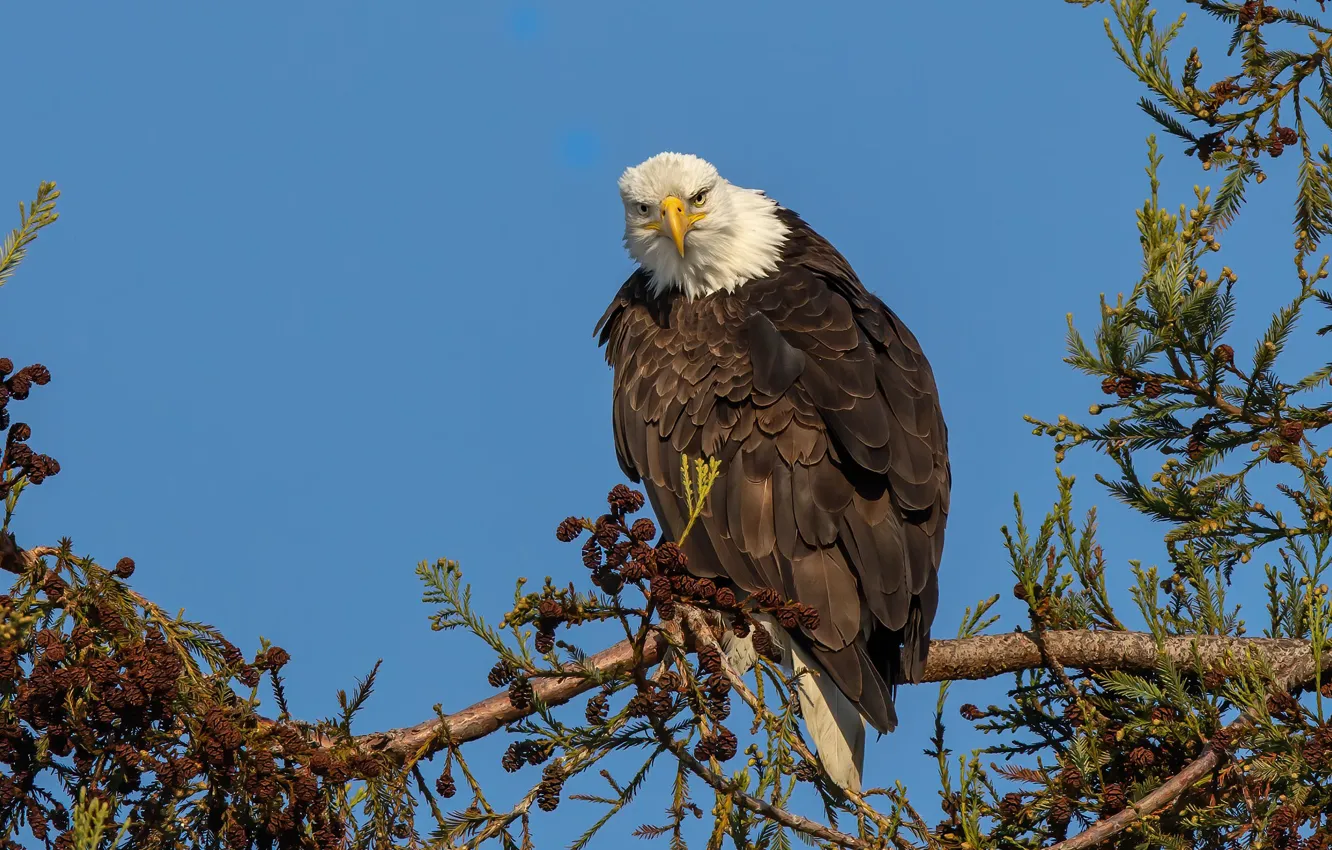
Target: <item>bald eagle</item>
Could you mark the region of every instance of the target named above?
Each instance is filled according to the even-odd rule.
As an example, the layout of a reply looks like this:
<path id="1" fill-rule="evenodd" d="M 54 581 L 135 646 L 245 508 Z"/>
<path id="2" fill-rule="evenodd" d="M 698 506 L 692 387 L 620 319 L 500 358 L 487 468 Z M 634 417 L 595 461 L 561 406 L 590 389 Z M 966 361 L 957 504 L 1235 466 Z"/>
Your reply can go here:
<path id="1" fill-rule="evenodd" d="M 664 152 L 624 172 L 618 184 L 625 210 L 625 247 L 639 266 L 623 285 L 595 329 L 613 372 L 613 428 L 618 461 L 631 480 L 642 482 L 667 538 L 680 534 L 686 520 L 679 455 L 720 458 L 722 466 L 705 512 L 683 545 L 690 573 L 730 584 L 742 595 L 770 588 L 819 610 L 818 626 L 787 631 L 770 619 L 766 624 L 798 680 L 802 714 L 827 773 L 844 788 L 859 790 L 866 721 L 881 734 L 895 728 L 894 686 L 920 678 L 938 602 L 938 574 L 949 504 L 951 479 L 946 429 L 930 364 L 904 322 L 864 287 L 841 254 L 797 215 L 760 192 L 730 184 L 711 164 L 695 156 Z M 743 670 L 753 666 L 752 641 L 730 639 L 726 652 Z"/>

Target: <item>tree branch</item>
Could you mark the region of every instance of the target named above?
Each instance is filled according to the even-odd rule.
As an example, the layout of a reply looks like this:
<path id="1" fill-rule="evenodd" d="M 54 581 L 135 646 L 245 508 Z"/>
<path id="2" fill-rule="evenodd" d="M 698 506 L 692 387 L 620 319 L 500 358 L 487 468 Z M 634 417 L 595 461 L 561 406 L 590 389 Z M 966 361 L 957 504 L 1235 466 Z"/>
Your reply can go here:
<path id="1" fill-rule="evenodd" d="M 447 739 L 457 745 L 484 737 L 505 725 L 534 714 L 534 708 L 519 710 L 512 706 L 506 693 L 500 693 L 448 716 L 442 721 L 436 718 L 408 727 L 357 736 L 353 743 L 366 751 L 383 753 L 402 761 L 411 756 L 423 757 L 444 747 L 443 725 L 447 723 Z M 570 677 L 551 677 L 533 680 L 533 691 L 538 701 L 550 706 L 558 705 L 599 686 L 578 671 L 593 667 L 607 677 L 630 671 L 633 664 L 633 647 L 627 639 L 589 658 L 583 668 L 568 664 Z M 643 647 L 643 665 L 649 666 L 658 662 L 672 641 L 678 643 L 683 640 L 680 626 L 668 621 L 654 629 Z M 333 747 L 335 740 L 329 739 L 316 743 Z"/>
<path id="2" fill-rule="evenodd" d="M 1134 823 L 1159 811 L 1172 803 L 1191 786 L 1211 773 L 1220 764 L 1226 750 L 1210 743 L 1202 754 L 1177 774 L 1137 801 L 1118 813 L 1100 820 L 1080 834 L 1051 846 L 1048 850 L 1084 850 L 1100 843 L 1124 830 Z M 1249 724 L 1249 718 L 1245 716 L 1229 725 L 1228 730 L 1235 730 Z"/>
<path id="3" fill-rule="evenodd" d="M 1039 644 L 1027 631 L 932 642 L 922 683 L 967 680 L 982 680 L 1009 673 L 1045 668 Z M 1042 636 L 1049 651 L 1066 668 L 1085 670 L 1121 670 L 1145 673 L 1155 672 L 1158 656 L 1156 641 L 1149 633 L 1102 631 L 1047 631 Z M 1193 667 L 1195 651 L 1204 668 L 1220 663 L 1229 655 L 1241 656 L 1248 651 L 1260 653 L 1273 668 L 1284 671 L 1293 688 L 1313 680 L 1315 671 L 1308 641 L 1289 639 L 1193 636 L 1166 639 L 1164 649 L 1169 658 L 1184 669 Z M 478 739 L 533 712 L 513 709 L 506 694 L 496 695 L 444 718 L 455 745 Z M 353 741 L 362 748 L 402 759 L 418 754 L 424 746 L 428 755 L 442 747 L 440 720 L 435 718 L 413 726 L 358 736 Z M 558 705 L 598 686 L 582 675 L 572 675 L 568 678 L 550 678 L 534 681 L 534 691 L 548 705 Z M 588 659 L 589 664 L 609 676 L 629 671 L 632 662 L 632 646 L 626 640 Z M 678 624 L 667 621 L 644 647 L 644 665 L 658 662 L 670 640 L 679 643 L 685 640 Z"/>
<path id="4" fill-rule="evenodd" d="M 1195 783 L 1201 780 L 1218 767 L 1227 754 L 1225 746 L 1218 746 L 1214 738 L 1197 758 L 1177 774 L 1140 799 L 1114 815 L 1099 820 L 1082 833 L 1052 846 L 1048 850 L 1083 850 L 1097 845 L 1127 828 L 1134 823 L 1155 813 L 1170 805 Z M 1287 691 L 1306 683 L 1313 678 L 1312 658 L 1292 655 L 1289 668 L 1274 665 L 1278 672 L 1277 686 Z M 1234 734 L 1254 724 L 1256 717 L 1252 712 L 1247 712 L 1224 728 L 1228 738 L 1233 740 Z M 1281 640 L 1280 643 L 1297 644 L 1301 641 Z"/>
<path id="5" fill-rule="evenodd" d="M 43 557 L 59 555 L 59 550 L 51 547 L 36 547 L 26 550 L 19 548 L 13 533 L 0 533 L 0 569 L 16 574 L 22 574 L 34 570 Z"/>

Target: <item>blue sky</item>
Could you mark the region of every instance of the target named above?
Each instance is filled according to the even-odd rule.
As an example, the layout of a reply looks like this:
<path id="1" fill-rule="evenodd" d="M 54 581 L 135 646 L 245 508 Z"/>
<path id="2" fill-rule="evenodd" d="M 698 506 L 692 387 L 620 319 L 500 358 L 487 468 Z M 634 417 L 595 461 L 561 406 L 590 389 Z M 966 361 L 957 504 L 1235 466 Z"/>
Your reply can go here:
<path id="1" fill-rule="evenodd" d="M 1017 490 L 1042 510 L 1054 492 L 1051 454 L 1020 417 L 1083 412 L 1099 391 L 1062 364 L 1065 312 L 1092 317 L 1098 293 L 1129 289 L 1140 262 L 1132 212 L 1143 200 L 1147 119 L 1135 106 L 1137 85 L 1111 54 L 1100 23 L 1104 12 L 1050 3 L 878 3 L 358 3 L 203 4 L 22 4 L 5 9 L 0 66 L 7 79 L 0 199 L 29 199 L 40 179 L 60 181 L 63 214 L 4 292 L 6 357 L 49 365 L 55 381 L 18 409 L 64 472 L 24 498 L 15 527 L 25 546 L 71 536 L 80 552 L 139 561 L 134 586 L 168 608 L 214 623 L 250 651 L 261 633 L 292 652 L 292 706 L 306 717 L 332 711 L 334 691 L 386 658 L 360 731 L 409 724 L 486 696 L 487 655 L 465 635 L 431 633 L 412 568 L 419 559 L 460 559 L 482 609 L 499 618 L 518 576 L 579 577 L 578 555 L 552 536 L 563 515 L 594 512 L 619 476 L 610 433 L 610 378 L 590 329 L 632 266 L 624 254 L 615 179 L 623 168 L 665 148 L 699 153 L 736 183 L 764 188 L 823 232 L 919 336 L 934 364 L 951 428 L 955 491 L 936 636 L 953 634 L 965 605 L 1012 588 L 998 537 Z M 1225 245 L 1244 297 L 1265 308 L 1290 293 L 1288 179 L 1263 185 Z M 934 765 L 920 754 L 937 694 L 934 686 L 903 690 L 901 731 L 872 747 L 869 782 L 905 781 L 933 809 Z M 1129 581 L 1126 558 L 1155 556 L 1160 533 L 1116 509 L 1085 474 L 1081 505 L 1105 505 L 1104 539 L 1122 589 Z M 1166 139 L 1165 194 L 1182 202 L 1206 175 Z M 568 839 L 593 811 L 569 802 L 535 822 L 550 847 Z M 497 804 L 531 783 L 499 772 L 497 742 L 473 748 Z M 663 800 L 650 798 L 609 832 L 602 846 L 662 812 Z M 954 703 L 994 701 L 999 684 L 959 687 Z M 1072 459 L 1071 470 L 1105 469 L 1095 458 Z"/>

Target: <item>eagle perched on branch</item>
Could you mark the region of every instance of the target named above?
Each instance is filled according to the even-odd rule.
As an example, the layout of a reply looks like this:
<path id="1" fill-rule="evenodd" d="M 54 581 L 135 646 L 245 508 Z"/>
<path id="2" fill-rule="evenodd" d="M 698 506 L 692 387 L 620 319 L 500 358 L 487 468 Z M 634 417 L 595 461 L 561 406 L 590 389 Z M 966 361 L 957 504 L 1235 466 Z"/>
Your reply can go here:
<path id="1" fill-rule="evenodd" d="M 624 172 L 618 184 L 625 210 L 625 247 L 639 266 L 619 291 L 596 328 L 614 372 L 613 425 L 617 456 L 626 475 L 643 483 L 667 538 L 679 536 L 687 518 L 679 455 L 719 458 L 722 466 L 703 514 L 684 544 L 690 573 L 731 584 L 741 595 L 770 589 L 819 611 L 817 627 L 786 630 L 770 619 L 766 624 L 799 681 L 802 714 L 826 771 L 842 787 L 859 790 L 866 721 L 882 734 L 895 728 L 895 684 L 917 680 L 924 666 L 938 600 L 938 574 L 949 504 L 951 478 L 945 426 L 930 365 L 908 327 L 861 283 L 844 257 L 799 217 L 761 192 L 730 184 L 711 164 L 695 156 L 664 152 Z M 754 664 L 752 640 L 731 639 L 726 652 L 743 671 Z"/>

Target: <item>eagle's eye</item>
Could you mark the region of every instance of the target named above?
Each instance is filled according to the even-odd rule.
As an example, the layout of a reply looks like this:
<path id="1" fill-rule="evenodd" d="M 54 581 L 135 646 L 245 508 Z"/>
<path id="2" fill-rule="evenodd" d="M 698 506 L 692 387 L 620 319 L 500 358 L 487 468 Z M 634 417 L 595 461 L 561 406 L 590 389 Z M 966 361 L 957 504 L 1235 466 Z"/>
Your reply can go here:
<path id="1" fill-rule="evenodd" d="M 646 215 L 649 211 L 649 205 L 645 203 L 641 203 L 637 205 L 638 210 L 641 215 Z"/>
<path id="2" fill-rule="evenodd" d="M 699 190 L 691 199 L 691 203 L 695 206 L 703 206 L 707 200 L 708 192 L 707 190 Z"/>

